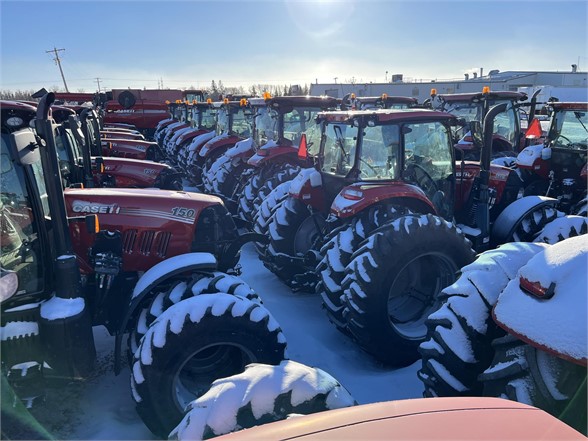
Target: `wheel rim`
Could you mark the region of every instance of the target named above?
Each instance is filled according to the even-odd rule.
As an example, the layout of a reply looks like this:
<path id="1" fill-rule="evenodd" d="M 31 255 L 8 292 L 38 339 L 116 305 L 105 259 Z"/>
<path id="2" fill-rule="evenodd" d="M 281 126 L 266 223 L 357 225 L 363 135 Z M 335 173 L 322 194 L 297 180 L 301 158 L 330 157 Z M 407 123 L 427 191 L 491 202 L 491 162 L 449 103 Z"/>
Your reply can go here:
<path id="1" fill-rule="evenodd" d="M 418 256 L 405 264 L 395 277 L 388 292 L 387 309 L 390 326 L 399 334 L 408 339 L 419 340 L 425 338 L 427 331 L 425 322 L 430 313 L 438 309 L 440 302 L 437 294 L 444 288 L 454 282 L 457 266 L 445 256 L 437 253 L 430 253 Z"/>
<path id="2" fill-rule="evenodd" d="M 322 234 L 321 230 L 322 230 L 325 224 L 325 221 L 321 215 L 317 213 L 315 213 L 305 219 L 298 228 L 295 234 L 293 243 L 294 255 L 302 255 L 313 248 L 313 246 Z"/>
<path id="3" fill-rule="evenodd" d="M 242 346 L 228 343 L 219 343 L 221 344 L 210 345 L 195 352 L 185 359 L 181 366 L 176 372 L 173 381 L 174 400 L 182 413 L 186 405 L 204 394 L 216 379 L 228 377 L 243 372 L 246 365 L 256 361 L 252 353 Z"/>

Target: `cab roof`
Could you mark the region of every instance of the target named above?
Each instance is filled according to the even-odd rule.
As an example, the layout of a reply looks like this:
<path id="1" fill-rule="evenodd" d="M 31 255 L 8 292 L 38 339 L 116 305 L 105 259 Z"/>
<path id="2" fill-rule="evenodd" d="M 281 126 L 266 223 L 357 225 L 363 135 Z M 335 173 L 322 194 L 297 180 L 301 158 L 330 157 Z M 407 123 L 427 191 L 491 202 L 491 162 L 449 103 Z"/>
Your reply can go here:
<path id="1" fill-rule="evenodd" d="M 283 106 L 292 107 L 292 106 L 299 107 L 314 107 L 322 109 L 333 109 L 338 107 L 341 101 L 340 99 L 335 98 L 328 96 L 313 96 L 307 95 L 305 96 L 281 96 L 270 98 L 267 102 L 268 106 L 274 108 Z"/>
<path id="2" fill-rule="evenodd" d="M 549 105 L 550 106 L 555 110 L 579 110 L 588 111 L 588 102 L 550 102 Z"/>
<path id="3" fill-rule="evenodd" d="M 375 110 L 338 111 L 322 112 L 316 116 L 322 120 L 335 123 L 347 123 L 354 119 L 363 117 L 366 118 L 370 117 L 380 122 L 400 122 L 421 120 L 436 121 L 445 121 L 449 122 L 457 120 L 455 116 L 449 113 L 426 109 L 379 109 Z"/>
<path id="4" fill-rule="evenodd" d="M 444 94 L 439 94 L 436 96 L 447 102 L 468 101 L 485 99 L 494 100 L 504 100 L 523 101 L 527 99 L 527 94 L 521 92 L 507 91 L 492 91 L 488 93 L 477 92 L 475 93 L 466 93 Z"/>

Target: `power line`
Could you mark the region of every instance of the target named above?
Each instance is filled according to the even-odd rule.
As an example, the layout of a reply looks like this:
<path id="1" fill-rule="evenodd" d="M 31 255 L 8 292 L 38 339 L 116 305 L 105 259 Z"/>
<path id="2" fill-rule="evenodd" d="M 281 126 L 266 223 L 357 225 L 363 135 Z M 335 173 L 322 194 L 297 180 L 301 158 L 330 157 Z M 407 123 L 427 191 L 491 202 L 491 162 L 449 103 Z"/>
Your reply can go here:
<path id="1" fill-rule="evenodd" d="M 65 49 L 63 48 L 58 49 L 54 47 L 54 49 L 52 50 L 46 51 L 46 53 L 54 52 L 55 56 L 54 60 L 57 65 L 58 65 L 65 88 L 66 92 L 70 93 L 69 92 L 68 88 L 63 71 L 61 65 L 61 61 L 58 54 L 59 51 L 65 51 Z"/>

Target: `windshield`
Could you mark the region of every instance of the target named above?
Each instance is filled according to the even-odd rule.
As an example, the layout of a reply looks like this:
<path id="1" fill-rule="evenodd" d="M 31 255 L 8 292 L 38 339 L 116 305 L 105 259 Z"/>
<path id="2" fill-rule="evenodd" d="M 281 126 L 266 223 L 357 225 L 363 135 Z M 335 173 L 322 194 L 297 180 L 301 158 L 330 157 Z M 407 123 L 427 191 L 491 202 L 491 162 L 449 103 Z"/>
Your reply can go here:
<path id="1" fill-rule="evenodd" d="M 450 138 L 449 131 L 444 125 L 439 122 L 424 122 L 420 123 L 405 124 L 403 128 L 404 136 L 405 154 L 404 161 L 405 169 L 415 165 L 423 171 L 425 171 L 430 178 L 441 183 L 445 180 L 453 173 L 452 168 L 453 163 L 452 154 L 452 143 Z"/>
<path id="2" fill-rule="evenodd" d="M 271 140 L 277 141 L 278 137 L 278 113 L 274 110 L 264 107 L 259 107 L 255 115 L 254 122 L 254 141 L 257 147 L 261 147 Z"/>
<path id="3" fill-rule="evenodd" d="M 588 147 L 588 112 L 575 110 L 556 111 L 552 125 L 554 129 L 552 146 L 557 147 L 564 147 L 576 150 L 586 150 Z"/>
<path id="4" fill-rule="evenodd" d="M 321 168 L 324 172 L 345 177 L 350 172 L 353 165 L 358 133 L 358 128 L 347 124 L 335 124 L 331 123 L 324 126 L 321 148 L 322 156 L 322 164 Z"/>
<path id="5" fill-rule="evenodd" d="M 232 116 L 231 134 L 233 134 L 243 138 L 248 138 L 251 134 L 251 128 L 253 117 L 250 109 L 245 107 L 240 107 L 239 110 L 233 113 Z"/>
<path id="6" fill-rule="evenodd" d="M 0 266 L 4 269 L 17 272 L 19 280 L 19 293 L 30 293 L 40 291 L 42 287 L 42 265 L 40 265 L 40 257 L 41 253 L 37 231 L 33 216 L 33 202 L 29 195 L 21 168 L 12 163 L 8 147 L 9 135 L 2 132 L 1 143 L 1 163 L 0 186 L 1 190 L 0 205 Z M 42 197 L 43 208 L 47 217 L 49 213 L 49 207 L 40 165 L 37 161 L 33 166 L 35 177 L 39 184 L 43 184 L 39 187 Z"/>
<path id="7" fill-rule="evenodd" d="M 58 129 L 56 129 L 54 135 L 57 154 L 59 163 L 60 171 L 64 188 L 68 187 L 72 184 L 74 180 L 73 172 L 73 165 L 68 153 L 66 143 L 67 141 L 65 132 Z"/>
<path id="8" fill-rule="evenodd" d="M 207 130 L 214 130 L 216 126 L 216 110 L 210 107 L 204 108 L 206 109 L 201 108 L 198 110 L 199 114 L 199 118 L 194 118 L 194 120 L 199 120 L 199 128 Z"/>
<path id="9" fill-rule="evenodd" d="M 316 120 L 316 115 L 321 109 L 300 107 L 296 107 L 290 112 L 283 115 L 283 139 L 291 142 L 293 146 L 298 146 L 300 139 L 302 133 L 306 133 L 309 151 L 310 155 L 313 153 L 312 146 L 316 146 L 314 150 L 316 152 L 318 149 L 320 137 L 320 125 L 317 125 Z"/>
<path id="10" fill-rule="evenodd" d="M 497 115 L 494 121 L 494 126 L 493 133 L 500 136 L 506 140 L 512 145 L 515 145 L 518 132 L 518 119 L 514 107 L 509 107 L 504 111 Z M 484 107 L 482 102 L 445 102 L 441 110 L 452 114 L 468 123 L 475 121 L 483 122 L 484 117 L 483 112 Z M 498 104 L 506 103 L 510 103 L 510 100 L 496 100 L 488 102 L 488 109 Z M 455 136 L 460 137 L 464 136 L 463 127 L 459 127 L 455 129 Z"/>
<path id="11" fill-rule="evenodd" d="M 362 180 L 383 179 L 383 180 L 394 179 L 398 178 L 398 161 L 400 141 L 400 131 L 398 125 L 382 125 L 378 126 L 366 126 L 363 131 L 363 135 L 359 166 L 360 172 L 360 177 Z"/>
<path id="12" fill-rule="evenodd" d="M 216 135 L 220 135 L 229 131 L 229 115 L 226 108 L 220 108 L 217 113 L 216 120 Z"/>

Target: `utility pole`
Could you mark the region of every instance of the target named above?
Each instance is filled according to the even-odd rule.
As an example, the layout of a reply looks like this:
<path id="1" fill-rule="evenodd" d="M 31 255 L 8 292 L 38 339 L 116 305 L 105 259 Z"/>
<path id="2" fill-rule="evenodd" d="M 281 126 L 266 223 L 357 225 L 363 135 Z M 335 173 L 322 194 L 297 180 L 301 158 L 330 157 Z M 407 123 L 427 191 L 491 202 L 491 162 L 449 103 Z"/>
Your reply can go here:
<path id="1" fill-rule="evenodd" d="M 61 48 L 62 49 L 58 49 L 54 47 L 54 49 L 45 52 L 48 53 L 53 52 L 55 55 L 54 61 L 58 66 L 62 77 L 66 92 L 69 93 L 69 92 L 64 75 L 61 65 L 60 61 L 61 61 L 58 55 L 59 50 L 60 51 L 65 51 L 65 49 Z"/>
<path id="2" fill-rule="evenodd" d="M 101 92 L 100 83 L 100 78 L 97 77 L 95 80 L 96 83 L 97 81 L 98 90 L 99 94 Z"/>

